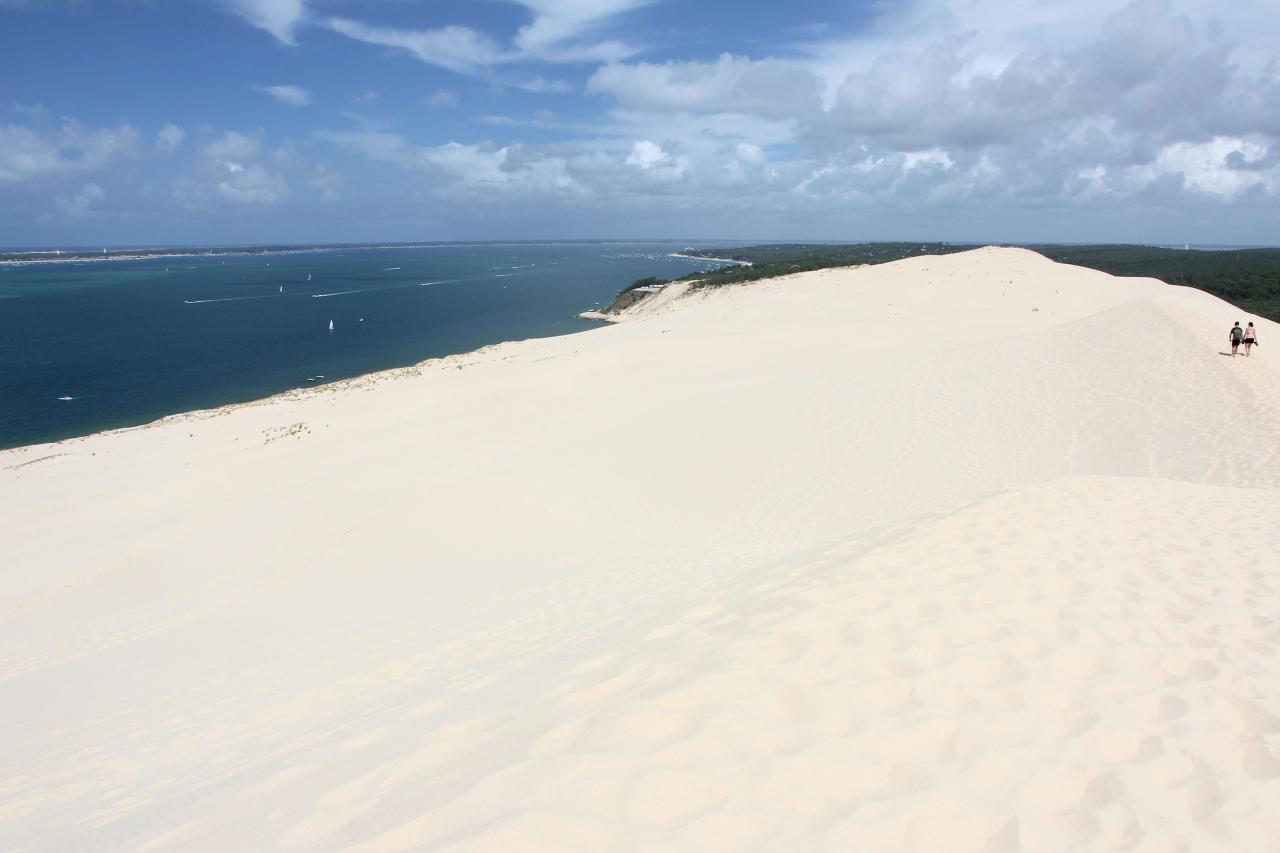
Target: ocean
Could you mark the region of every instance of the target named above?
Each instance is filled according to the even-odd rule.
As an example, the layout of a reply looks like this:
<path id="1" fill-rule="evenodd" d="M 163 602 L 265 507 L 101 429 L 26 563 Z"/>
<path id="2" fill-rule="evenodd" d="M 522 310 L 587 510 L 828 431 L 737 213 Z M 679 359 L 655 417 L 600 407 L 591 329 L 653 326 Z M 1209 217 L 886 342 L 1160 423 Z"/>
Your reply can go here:
<path id="1" fill-rule="evenodd" d="M 601 325 L 573 315 L 609 301 L 627 283 L 648 276 L 671 278 L 719 264 L 670 256 L 688 243 L 497 243 L 414 247 L 317 249 L 265 254 L 209 255 L 0 266 L 0 449 L 49 441 L 145 423 L 169 414 L 246 401 L 508 341 L 565 334 Z"/>

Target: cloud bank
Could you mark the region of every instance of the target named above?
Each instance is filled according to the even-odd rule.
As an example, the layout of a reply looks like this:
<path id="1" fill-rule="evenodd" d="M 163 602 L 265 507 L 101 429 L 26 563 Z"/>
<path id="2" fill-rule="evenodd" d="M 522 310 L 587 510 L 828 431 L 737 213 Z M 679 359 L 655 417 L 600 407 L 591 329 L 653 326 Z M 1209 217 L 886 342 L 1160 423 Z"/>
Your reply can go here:
<path id="1" fill-rule="evenodd" d="M 255 40 L 274 57 L 240 83 L 298 110 L 276 110 L 267 128 L 223 130 L 190 113 L 153 116 L 146 146 L 131 123 L 90 126 L 27 105 L 0 127 L 0 185 L 24 188 L 37 210 L 93 222 L 102 211 L 166 199 L 184 211 L 263 210 L 288 205 L 387 207 L 389 221 L 471 222 L 473 228 L 589 227 L 599 234 L 653 233 L 652 224 L 692 233 L 837 237 L 913 235 L 960 239 L 1141 239 L 1145 234 L 1204 229 L 1257 241 L 1280 204 L 1280 22 L 1267 2 L 1242 0 L 1227 6 L 1200 0 L 1045 0 L 1012 8 L 997 0 L 909 0 L 880 6 L 854 29 L 803 27 L 719 50 L 735 33 L 730 20 L 714 54 L 667 45 L 654 21 L 679 22 L 680 9 L 642 0 L 502 0 L 475 10 L 277 0 L 212 0 L 270 38 Z M 277 57 L 313 59 L 326 49 L 385 61 L 393 77 L 318 78 L 301 62 L 292 83 L 262 83 Z M 120 167 L 137 168 L 140 181 L 113 180 Z"/>
<path id="2" fill-rule="evenodd" d="M 139 136 L 136 130 L 127 124 L 112 128 L 88 129 L 83 123 L 64 119 L 59 126 L 49 127 L 14 124 L 0 125 L 0 183 L 20 183 L 47 176 L 65 173 L 95 171 L 116 159 L 135 155 L 138 149 Z"/>

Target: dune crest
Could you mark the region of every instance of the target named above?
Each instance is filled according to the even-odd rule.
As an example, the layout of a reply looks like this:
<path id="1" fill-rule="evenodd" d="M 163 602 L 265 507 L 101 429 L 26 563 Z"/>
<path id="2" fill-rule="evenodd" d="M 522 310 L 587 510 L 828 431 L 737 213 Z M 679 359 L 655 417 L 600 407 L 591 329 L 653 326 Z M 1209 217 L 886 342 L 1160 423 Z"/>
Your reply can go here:
<path id="1" fill-rule="evenodd" d="M 886 850 L 1267 849 L 1280 834 L 1280 418 L 1280 373 L 1269 354 L 1278 324 L 1254 318 L 1263 346 L 1250 360 L 1219 355 L 1238 309 L 1202 292 L 1055 264 L 1027 250 L 993 248 L 877 266 L 821 271 L 641 304 L 624 323 L 578 335 L 504 345 L 255 404 L 171 418 L 151 426 L 0 453 L 0 724 L 0 845 L 6 849 L 299 850 L 881 849 Z"/>

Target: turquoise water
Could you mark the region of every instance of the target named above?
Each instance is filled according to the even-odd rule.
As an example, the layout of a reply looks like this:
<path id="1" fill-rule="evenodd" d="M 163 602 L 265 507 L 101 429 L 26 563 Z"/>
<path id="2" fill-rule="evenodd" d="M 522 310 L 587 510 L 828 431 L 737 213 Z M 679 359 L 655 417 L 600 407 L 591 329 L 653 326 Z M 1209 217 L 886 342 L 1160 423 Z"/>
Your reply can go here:
<path id="1" fill-rule="evenodd" d="M 552 243 L 466 245 L 410 248 L 316 250 L 293 253 L 155 258 L 147 260 L 0 266 L 0 449 L 148 422 L 168 414 L 238 402 L 460 352 L 503 341 L 563 334 L 598 326 L 573 315 L 609 300 L 627 283 L 646 276 L 674 277 L 718 265 L 668 256 L 688 243 Z"/>

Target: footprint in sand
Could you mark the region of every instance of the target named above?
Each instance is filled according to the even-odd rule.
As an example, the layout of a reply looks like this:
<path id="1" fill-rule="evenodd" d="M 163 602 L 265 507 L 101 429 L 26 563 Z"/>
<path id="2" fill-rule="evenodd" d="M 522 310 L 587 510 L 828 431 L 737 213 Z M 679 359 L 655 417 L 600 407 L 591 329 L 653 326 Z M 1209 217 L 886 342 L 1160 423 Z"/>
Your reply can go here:
<path id="1" fill-rule="evenodd" d="M 1248 776 L 1256 780 L 1265 782 L 1280 777 L 1280 756 L 1268 746 L 1265 740 L 1257 735 L 1241 738 L 1240 745 L 1240 762 L 1242 771 Z"/>
<path id="2" fill-rule="evenodd" d="M 1200 659 L 1191 662 L 1188 666 L 1186 674 L 1186 678 L 1202 681 L 1208 681 L 1217 678 L 1219 674 L 1219 669 L 1217 665 L 1212 662 L 1207 660 Z"/>
<path id="3" fill-rule="evenodd" d="M 1224 800 L 1214 772 L 1205 762 L 1196 761 L 1194 774 L 1188 785 L 1186 795 L 1188 808 L 1194 820 L 1202 821 L 1210 817 L 1222 807 Z"/>
<path id="4" fill-rule="evenodd" d="M 1246 734 L 1255 735 L 1280 733 L 1280 717 L 1255 701 L 1241 697 L 1215 697 L 1213 701 L 1215 711 L 1221 720 L 1239 728 L 1243 728 Z"/>

